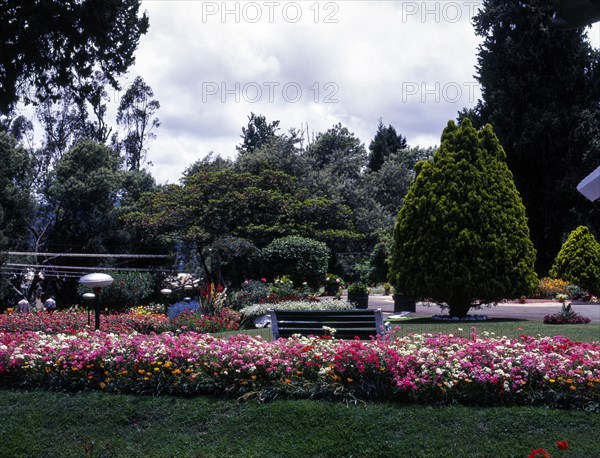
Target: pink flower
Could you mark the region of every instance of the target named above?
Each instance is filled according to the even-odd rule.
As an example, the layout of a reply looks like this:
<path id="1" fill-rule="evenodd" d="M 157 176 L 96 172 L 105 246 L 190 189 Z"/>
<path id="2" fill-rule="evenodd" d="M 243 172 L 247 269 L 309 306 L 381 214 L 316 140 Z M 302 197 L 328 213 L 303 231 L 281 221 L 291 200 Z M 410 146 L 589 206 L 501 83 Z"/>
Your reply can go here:
<path id="1" fill-rule="evenodd" d="M 267 281 L 267 279 L 263 277 L 262 279 L 261 277 L 261 282 L 266 283 Z"/>

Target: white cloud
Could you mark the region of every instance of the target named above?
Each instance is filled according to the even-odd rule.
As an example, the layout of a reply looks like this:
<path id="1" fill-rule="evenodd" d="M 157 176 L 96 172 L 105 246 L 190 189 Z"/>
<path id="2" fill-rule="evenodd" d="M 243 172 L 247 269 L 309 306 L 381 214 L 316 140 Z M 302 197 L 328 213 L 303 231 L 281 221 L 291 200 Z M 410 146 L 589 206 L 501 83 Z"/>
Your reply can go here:
<path id="1" fill-rule="evenodd" d="M 250 112 L 265 115 L 269 121 L 279 119 L 283 130 L 308 126 L 310 132 L 323 131 L 341 121 L 368 146 L 380 118 L 396 127 L 413 145 L 432 146 L 437 144 L 444 125 L 463 107 L 474 105 L 479 94 L 473 87 L 477 40 L 468 19 L 478 2 L 313 1 L 307 2 L 218 2 L 154 0 L 141 3 L 150 16 L 150 31 L 142 38 L 130 79 L 140 74 L 152 88 L 161 105 L 158 115 L 162 123 L 157 132 L 158 139 L 151 144 L 148 159 L 154 163 L 152 172 L 159 182 L 177 182 L 186 166 L 212 151 L 232 158 Z"/>

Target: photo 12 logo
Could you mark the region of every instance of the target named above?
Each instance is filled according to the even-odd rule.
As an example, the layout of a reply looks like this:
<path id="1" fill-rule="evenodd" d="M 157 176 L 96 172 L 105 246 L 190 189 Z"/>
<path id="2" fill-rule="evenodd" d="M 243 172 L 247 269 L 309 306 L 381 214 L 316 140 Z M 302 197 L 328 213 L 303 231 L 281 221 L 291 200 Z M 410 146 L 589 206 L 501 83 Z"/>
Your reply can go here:
<path id="1" fill-rule="evenodd" d="M 464 19 L 469 20 L 476 14 L 477 10 L 481 5 L 481 1 L 464 1 L 460 2 L 452 1 L 400 1 L 401 15 L 401 22 L 406 23 L 410 21 L 430 22 L 443 23 L 441 22 L 456 23 Z"/>
<path id="2" fill-rule="evenodd" d="M 477 100 L 476 91 L 479 86 L 477 82 L 448 82 L 443 84 L 440 82 L 403 82 L 401 87 L 402 93 L 402 102 L 405 103 L 411 100 L 418 100 L 422 103 L 432 102 L 437 103 L 443 102 L 446 103 L 455 103 L 462 102 L 475 103 Z M 463 100 L 466 93 L 468 100 Z"/>
<path id="3" fill-rule="evenodd" d="M 337 16 L 340 9 L 339 4 L 331 1 L 323 2 L 318 1 L 312 2 L 284 2 L 270 1 L 260 2 L 232 1 L 212 2 L 202 1 L 201 18 L 203 23 L 213 22 L 232 23 L 253 23 L 266 22 L 271 23 L 278 22 L 297 23 L 304 19 L 317 23 L 331 24 L 340 22 Z"/>
<path id="4" fill-rule="evenodd" d="M 308 86 L 303 86 L 296 82 L 264 82 L 260 83 L 254 82 L 241 83 L 211 82 L 202 82 L 202 102 L 218 101 L 222 103 L 233 102 L 257 103 L 261 102 L 276 103 L 280 102 L 295 103 L 305 100 L 315 103 L 338 103 L 337 95 L 340 87 L 334 82 L 321 83 L 315 82 Z"/>

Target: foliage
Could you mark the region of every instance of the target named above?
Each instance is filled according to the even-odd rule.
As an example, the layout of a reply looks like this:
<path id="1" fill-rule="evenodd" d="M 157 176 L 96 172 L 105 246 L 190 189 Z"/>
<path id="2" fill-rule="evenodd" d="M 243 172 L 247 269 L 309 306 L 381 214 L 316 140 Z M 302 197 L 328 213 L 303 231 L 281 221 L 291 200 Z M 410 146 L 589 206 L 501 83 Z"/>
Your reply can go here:
<path id="1" fill-rule="evenodd" d="M 482 100 L 477 109 L 482 123 L 491 123 L 507 154 L 507 162 L 527 210 L 532 240 L 537 251 L 536 269 L 541 276 L 547 273 L 566 233 L 575 225 L 587 224 L 593 227 L 600 227 L 600 210 L 576 191 L 577 183 L 598 165 L 600 133 L 598 121 L 600 117 L 597 69 L 599 55 L 585 35 L 586 29 L 560 30 L 549 27 L 554 9 L 552 3 L 545 0 L 528 0 L 517 2 L 507 2 L 503 0 L 486 0 L 473 19 L 476 34 L 483 39 L 478 51 L 477 79 L 482 89 Z"/>
<path id="2" fill-rule="evenodd" d="M 265 268 L 273 277 L 277 274 L 289 276 L 295 286 L 300 286 L 303 282 L 307 282 L 309 286 L 318 287 L 327 271 L 330 249 L 322 242 L 304 237 L 294 236 L 289 236 L 275 240 L 262 250 L 261 257 Z"/>
<path id="3" fill-rule="evenodd" d="M 288 275 L 282 275 L 284 276 L 279 276 L 274 279 L 273 284 L 269 288 L 269 296 L 291 296 L 296 294 L 296 290 L 293 282 Z"/>
<path id="4" fill-rule="evenodd" d="M 319 300 L 315 301 L 309 300 L 303 300 L 285 301 L 277 303 L 276 307 L 271 304 L 267 304 L 263 303 L 250 305 L 239 310 L 243 317 L 244 321 L 248 321 L 260 316 L 268 314 L 270 309 L 276 308 L 282 310 L 304 310 L 308 311 L 331 310 L 349 310 L 354 308 L 354 306 L 345 300 L 329 299 L 331 300 Z"/>
<path id="5" fill-rule="evenodd" d="M 114 88 L 118 87 L 116 77 L 124 73 L 134 63 L 134 54 L 141 36 L 147 32 L 149 24 L 146 14 L 139 15 L 140 0 L 123 0 L 106 3 L 76 0 L 76 2 L 48 1 L 40 3 L 19 2 L 17 6 L 6 2 L 0 9 L 0 22 L 4 25 L 1 43 L 3 68 L 0 72 L 0 113 L 8 113 L 22 96 L 27 103 L 31 100 L 28 89 L 31 84 L 37 91 L 36 96 L 41 99 L 54 98 L 59 88 L 79 89 L 91 78 L 95 70 L 100 69 Z"/>
<path id="6" fill-rule="evenodd" d="M 99 331 L 50 335 L 43 333 L 0 333 L 0 383 L 5 387 L 19 386 L 26 389 L 99 390 L 115 393 L 166 394 L 190 395 L 207 393 L 249 398 L 272 399 L 281 396 L 303 398 L 316 396 L 334 399 L 395 400 L 408 403 L 485 405 L 528 405 L 600 410 L 600 344 L 568 341 L 565 337 L 543 338 L 526 336 L 516 339 L 482 337 L 474 333 L 468 336 L 419 335 L 362 341 L 299 337 L 268 342 L 260 338 L 242 335 L 220 338 L 192 332 L 177 334 L 112 334 Z"/>
<path id="7" fill-rule="evenodd" d="M 552 277 L 559 277 L 578 285 L 592 293 L 600 293 L 600 245 L 587 226 L 580 226 L 572 232 L 564 243 L 559 252 L 550 271 Z"/>
<path id="8" fill-rule="evenodd" d="M 576 299 L 583 297 L 585 295 L 585 291 L 578 286 L 568 282 L 568 281 L 557 278 L 542 277 L 539 281 L 538 286 L 531 297 L 537 298 L 550 299 L 555 299 L 559 294 L 563 294 L 567 296 L 567 298 Z"/>
<path id="9" fill-rule="evenodd" d="M 266 282 L 266 277 L 264 281 L 252 280 L 246 280 L 242 285 L 239 291 L 232 293 L 231 298 L 232 303 L 235 309 L 240 310 L 246 307 L 259 302 L 260 300 L 268 297 L 269 293 L 269 288 Z"/>
<path id="10" fill-rule="evenodd" d="M 358 236 L 353 230 L 349 207 L 319 196 L 311 196 L 307 190 L 297 187 L 295 179 L 287 174 L 266 170 L 257 175 L 224 170 L 219 172 L 198 172 L 185 178 L 182 185 L 165 186 L 157 192 L 148 194 L 142 199 L 141 210 L 124 217 L 129 226 L 137 228 L 150 240 L 158 238 L 174 241 L 186 240 L 194 241 L 201 247 L 225 236 L 242 238 L 261 248 L 277 238 L 292 234 L 324 240 L 346 239 Z"/>
<path id="11" fill-rule="evenodd" d="M 152 130 L 160 127 L 160 121 L 155 115 L 156 111 L 160 108 L 160 104 L 157 100 L 153 100 L 154 94 L 152 88 L 146 84 L 141 77 L 137 76 L 123 95 L 120 101 L 117 113 L 117 123 L 125 129 L 125 137 L 122 142 L 124 149 L 127 168 L 132 171 L 139 171 L 145 160 L 148 142 L 156 138 L 155 134 Z"/>
<path id="12" fill-rule="evenodd" d="M 150 297 L 156 289 L 156 280 L 152 274 L 148 272 L 143 273 L 130 271 L 115 271 L 109 273 L 114 280 L 113 284 L 107 287 L 102 289 L 102 306 L 108 309 L 112 312 L 117 312 L 124 311 L 138 305 L 144 304 Z M 87 292 L 91 292 L 81 284 L 78 287 L 79 296 Z"/>
<path id="13" fill-rule="evenodd" d="M 561 311 L 555 314 L 545 316 L 543 322 L 546 324 L 586 324 L 591 322 L 590 318 L 584 317 L 577 313 L 573 310 L 571 304 L 566 304 L 563 300 Z"/>
<path id="14" fill-rule="evenodd" d="M 200 295 L 199 311 L 203 316 L 212 315 L 216 315 L 220 313 L 227 304 L 227 291 L 225 287 L 221 285 L 216 285 L 212 282 L 201 288 Z"/>
<path id="15" fill-rule="evenodd" d="M 327 273 L 325 277 L 325 285 L 328 286 L 337 286 L 342 287 L 344 286 L 344 282 L 342 277 L 335 274 L 329 273 Z"/>
<path id="16" fill-rule="evenodd" d="M 432 162 L 423 162 L 399 212 L 394 235 L 390 280 L 396 290 L 413 297 L 426 297 L 449 306 L 451 316 L 465 316 L 471 306 L 479 302 L 493 303 L 508 297 L 517 297 L 531 292 L 537 282 L 533 267 L 535 253 L 529 237 L 525 210 L 506 164 L 503 150 L 489 125 L 478 133 L 466 118 L 458 128 L 451 120 L 443 133 L 441 145 Z"/>
<path id="17" fill-rule="evenodd" d="M 248 118 L 248 126 L 242 128 L 242 136 L 243 142 L 236 148 L 242 157 L 245 153 L 250 153 L 268 143 L 276 137 L 276 133 L 279 129 L 279 120 L 268 123 L 264 115 L 256 115 L 252 113 Z"/>
<path id="18" fill-rule="evenodd" d="M 389 156 L 394 153 L 407 147 L 407 142 L 406 138 L 396 132 L 395 128 L 391 125 L 385 127 L 382 120 L 380 119 L 376 134 L 369 145 L 370 155 L 369 153 L 368 169 L 372 172 L 379 171 Z"/>
<path id="19" fill-rule="evenodd" d="M 369 288 L 367 284 L 363 283 L 353 283 L 349 285 L 347 290 L 349 294 L 368 294 L 369 292 Z"/>

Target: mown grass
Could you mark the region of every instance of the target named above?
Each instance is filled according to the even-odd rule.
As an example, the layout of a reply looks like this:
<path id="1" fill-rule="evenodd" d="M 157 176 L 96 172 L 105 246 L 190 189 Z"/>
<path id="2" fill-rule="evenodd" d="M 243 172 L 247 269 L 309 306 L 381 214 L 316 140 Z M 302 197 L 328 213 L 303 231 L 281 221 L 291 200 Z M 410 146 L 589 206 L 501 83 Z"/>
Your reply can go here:
<path id="1" fill-rule="evenodd" d="M 97 393 L 20 392 L 0 390 L 0 457 L 234 457 L 438 457 L 527 457 L 533 449 L 542 447 L 559 457 L 600 457 L 600 442 L 596 439 L 600 426 L 600 415 L 583 412 L 532 408 L 478 408 L 455 406 L 442 408 L 388 404 L 349 405 L 315 401 L 278 401 L 266 404 L 199 397 L 190 399 L 170 397 L 157 398 Z M 559 440 L 567 440 L 571 448 L 566 451 L 558 451 L 555 444 Z"/>
<path id="2" fill-rule="evenodd" d="M 480 335 L 486 332 L 499 337 L 517 338 L 522 334 L 534 336 L 563 336 L 575 341 L 600 341 L 600 324 L 596 323 L 565 325 L 551 325 L 540 322 L 514 319 L 499 319 L 495 318 L 484 322 L 458 323 L 434 321 L 429 318 L 414 317 L 391 323 L 397 334 L 404 335 L 415 333 L 437 333 L 469 335 L 473 326 Z M 272 334 L 270 328 L 227 332 L 217 334 L 222 337 L 240 332 L 253 335 L 258 335 L 268 340 L 272 340 Z"/>

